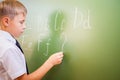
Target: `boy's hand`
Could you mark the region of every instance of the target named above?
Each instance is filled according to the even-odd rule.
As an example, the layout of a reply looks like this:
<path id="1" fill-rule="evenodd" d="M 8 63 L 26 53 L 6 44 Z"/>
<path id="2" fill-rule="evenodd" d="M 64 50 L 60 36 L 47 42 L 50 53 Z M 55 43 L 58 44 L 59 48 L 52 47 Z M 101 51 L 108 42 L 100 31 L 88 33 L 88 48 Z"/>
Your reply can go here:
<path id="1" fill-rule="evenodd" d="M 51 64 L 53 66 L 61 63 L 64 55 L 63 56 L 63 52 L 60 52 L 53 54 L 48 58 L 47 62 Z"/>

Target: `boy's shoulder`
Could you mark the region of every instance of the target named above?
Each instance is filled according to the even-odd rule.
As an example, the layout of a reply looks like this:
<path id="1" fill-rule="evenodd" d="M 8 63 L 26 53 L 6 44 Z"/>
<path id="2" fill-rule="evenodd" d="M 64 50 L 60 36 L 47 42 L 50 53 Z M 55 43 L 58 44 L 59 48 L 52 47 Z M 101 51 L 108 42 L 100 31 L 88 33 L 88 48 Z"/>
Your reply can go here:
<path id="1" fill-rule="evenodd" d="M 13 44 L 7 40 L 2 37 L 0 37 L 0 56 L 3 55 L 4 52 L 11 48 L 13 48 L 14 44 Z"/>

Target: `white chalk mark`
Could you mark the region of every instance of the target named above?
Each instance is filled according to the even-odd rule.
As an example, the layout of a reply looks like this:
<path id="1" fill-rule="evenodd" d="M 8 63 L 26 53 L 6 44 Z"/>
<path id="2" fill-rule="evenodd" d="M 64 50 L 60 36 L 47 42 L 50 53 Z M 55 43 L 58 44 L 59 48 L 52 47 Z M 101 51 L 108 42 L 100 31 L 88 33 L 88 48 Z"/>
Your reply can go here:
<path id="1" fill-rule="evenodd" d="M 43 54 L 46 56 L 48 56 L 49 50 L 50 40 L 52 39 L 48 39 L 48 42 L 46 44 L 46 52 Z"/>
<path id="2" fill-rule="evenodd" d="M 61 38 L 63 41 L 61 48 L 61 51 L 64 51 L 64 47 L 68 39 L 67 40 L 67 35 L 63 32 L 61 36 Z M 63 39 L 64 37 L 64 41 Z"/>
<path id="3" fill-rule="evenodd" d="M 55 31 L 59 30 L 57 28 L 57 22 L 59 14 L 63 13 L 62 12 L 60 9 L 56 14 L 55 19 L 55 26 L 54 24 Z"/>
<path id="4" fill-rule="evenodd" d="M 83 27 L 84 17 L 83 13 L 81 11 L 79 15 L 81 16 L 77 17 L 81 20 L 78 20 L 78 25 L 76 26 L 80 27 L 78 28 Z"/>
<path id="5" fill-rule="evenodd" d="M 64 28 L 64 25 L 65 21 L 63 18 L 61 25 L 61 32 Z"/>
<path id="6" fill-rule="evenodd" d="M 79 11 L 78 8 L 75 8 L 74 15 L 73 28 L 74 29 L 80 28 L 85 29 L 91 29 L 90 22 L 90 10 L 83 11 Z"/>
<path id="7" fill-rule="evenodd" d="M 78 8 L 75 8 L 75 15 L 74 19 L 73 28 L 74 29 L 76 28 L 77 20 L 78 15 L 77 17 L 78 14 Z"/>
<path id="8" fill-rule="evenodd" d="M 38 44 L 37 49 L 38 53 L 40 50 L 40 43 L 42 42 L 39 38 L 38 40 Z"/>
<path id="9" fill-rule="evenodd" d="M 90 11 L 88 9 L 87 14 L 87 18 L 88 19 L 84 20 L 83 24 L 83 28 L 86 29 L 91 29 L 90 22 L 90 18 L 89 14 L 90 16 Z"/>

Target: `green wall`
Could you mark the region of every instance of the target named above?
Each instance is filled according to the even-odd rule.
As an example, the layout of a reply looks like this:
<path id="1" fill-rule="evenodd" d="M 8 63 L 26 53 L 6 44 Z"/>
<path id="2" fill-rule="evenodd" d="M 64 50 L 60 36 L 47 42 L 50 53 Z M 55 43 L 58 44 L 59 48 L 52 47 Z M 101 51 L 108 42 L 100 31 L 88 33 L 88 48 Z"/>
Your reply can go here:
<path id="1" fill-rule="evenodd" d="M 28 11 L 28 13 L 26 21 L 27 28 L 24 34 L 19 39 L 24 50 L 26 59 L 28 63 L 30 73 L 31 72 L 35 70 L 45 62 L 50 55 L 56 52 L 62 51 L 64 52 L 64 56 L 63 63 L 59 65 L 56 66 L 49 71 L 43 79 L 44 80 L 120 80 L 120 1 L 118 0 L 19 0 L 27 7 Z"/>

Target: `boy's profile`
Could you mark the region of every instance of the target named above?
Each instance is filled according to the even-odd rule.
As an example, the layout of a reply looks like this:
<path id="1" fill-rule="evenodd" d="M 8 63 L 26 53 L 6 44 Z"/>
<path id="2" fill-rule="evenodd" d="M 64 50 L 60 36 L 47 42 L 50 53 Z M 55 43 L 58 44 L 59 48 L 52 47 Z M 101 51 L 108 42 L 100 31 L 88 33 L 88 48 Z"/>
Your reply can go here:
<path id="1" fill-rule="evenodd" d="M 5 1 L 0 1 L 0 80 L 38 80 L 42 79 L 42 78 L 53 66 L 61 63 L 63 58 L 63 53 L 61 52 L 56 53 L 52 55 L 48 58 L 44 64 L 35 71 L 29 74 L 27 74 L 27 70 L 26 63 L 23 53 L 23 52 L 19 44 L 16 39 L 17 38 L 23 33 L 26 27 L 25 24 L 25 20 L 27 12 L 27 10 L 22 3 L 16 0 L 3 0 Z"/>

